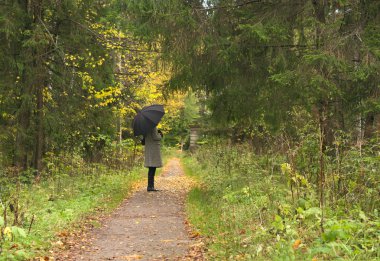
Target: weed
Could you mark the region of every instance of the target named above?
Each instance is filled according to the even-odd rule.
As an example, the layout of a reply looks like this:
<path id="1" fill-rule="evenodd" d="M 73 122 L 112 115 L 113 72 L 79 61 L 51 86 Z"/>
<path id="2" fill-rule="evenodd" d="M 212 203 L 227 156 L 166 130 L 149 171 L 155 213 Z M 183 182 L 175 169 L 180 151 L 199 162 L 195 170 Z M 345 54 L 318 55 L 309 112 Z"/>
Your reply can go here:
<path id="1" fill-rule="evenodd" d="M 286 157 L 279 155 L 257 155 L 245 145 L 236 145 L 231 148 L 219 141 L 202 146 L 195 154 L 183 158 L 186 174 L 198 177 L 200 185 L 188 195 L 187 210 L 190 221 L 206 240 L 210 260 L 310 260 L 314 258 L 318 260 L 332 259 L 357 260 L 375 260 L 379 258 L 379 240 L 380 222 L 378 214 L 372 203 L 368 204 L 360 198 L 349 202 L 362 203 L 348 206 L 348 202 L 328 201 L 323 210 L 319 206 L 318 187 L 313 182 L 313 175 L 308 176 L 306 170 L 312 170 L 314 166 L 305 164 L 286 164 Z M 328 190 L 327 199 L 332 199 L 332 180 L 328 177 L 326 186 Z M 377 159 L 371 158 L 366 168 L 379 170 L 375 163 Z M 360 186 L 364 196 L 371 192 L 371 188 Z M 327 164 L 327 171 L 335 168 L 331 159 Z M 347 167 L 351 161 L 347 158 L 339 163 Z M 323 217 L 324 219 L 324 231 L 320 230 Z M 359 165 L 351 164 L 354 172 Z M 374 201 L 379 199 L 372 199 L 372 194 L 368 197 Z M 296 154 L 297 162 L 301 160 Z"/>

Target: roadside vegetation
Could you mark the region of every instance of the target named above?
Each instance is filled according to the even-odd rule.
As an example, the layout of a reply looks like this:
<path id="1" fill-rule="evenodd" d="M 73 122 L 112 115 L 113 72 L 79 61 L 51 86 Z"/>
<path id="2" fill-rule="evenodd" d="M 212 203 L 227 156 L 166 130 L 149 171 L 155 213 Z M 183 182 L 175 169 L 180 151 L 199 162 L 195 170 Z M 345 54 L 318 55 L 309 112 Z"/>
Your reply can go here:
<path id="1" fill-rule="evenodd" d="M 0 223 L 2 234 L 0 241 L 1 249 L 0 260 L 23 260 L 38 257 L 45 257 L 52 256 L 50 249 L 58 244 L 62 244 L 58 236 L 63 230 L 67 233 L 81 227 L 83 221 L 90 216 L 94 218 L 101 213 L 105 213 L 114 209 L 130 192 L 133 184 L 143 177 L 141 164 L 130 167 L 112 167 L 99 163 L 90 164 L 86 163 L 78 156 L 71 157 L 62 155 L 48 165 L 49 170 L 39 183 L 35 183 L 33 175 L 29 177 L 26 172 L 9 180 L 1 179 L 1 209 Z"/>
<path id="2" fill-rule="evenodd" d="M 325 162 L 326 180 L 323 205 L 320 201 L 320 193 L 318 189 L 317 174 L 320 170 L 317 162 L 312 160 L 318 153 L 318 143 L 309 135 L 293 156 L 294 162 L 290 161 L 289 154 L 269 153 L 262 155 L 253 152 L 252 147 L 248 144 L 229 146 L 225 140 L 215 138 L 199 148 L 196 153 L 183 159 L 187 174 L 199 179 L 199 186 L 191 191 L 188 198 L 187 211 L 191 223 L 204 239 L 208 250 L 208 255 L 211 260 L 378 260 L 380 256 L 379 233 L 380 227 L 378 187 L 379 188 L 380 159 L 377 153 L 373 153 L 373 148 L 378 147 L 378 142 L 367 146 L 361 157 L 356 147 L 346 150 L 339 159 L 334 156 L 327 157 Z"/>
<path id="3" fill-rule="evenodd" d="M 66 1 L 3 1 L 0 5 L 0 198 L 0 259 L 7 260 L 27 259 L 37 256 L 51 256 L 48 251 L 57 233 L 63 229 L 69 229 L 95 210 L 111 209 L 125 197 L 134 181 L 139 178 L 142 150 L 139 138 L 133 137 L 131 123 L 138 110 L 149 104 L 164 104 L 168 116 L 162 120 L 160 127 L 169 141 L 167 133 L 174 128 L 185 137 L 186 121 L 182 117 L 186 94 L 163 95 L 162 84 L 168 78 L 167 73 L 156 66 L 157 52 L 151 52 L 147 45 L 134 36 L 131 27 L 120 9 L 119 2 L 83 1 L 70 0 Z M 170 138 L 174 144 L 181 140 L 174 135 Z M 182 122 L 179 128 L 178 120 Z"/>

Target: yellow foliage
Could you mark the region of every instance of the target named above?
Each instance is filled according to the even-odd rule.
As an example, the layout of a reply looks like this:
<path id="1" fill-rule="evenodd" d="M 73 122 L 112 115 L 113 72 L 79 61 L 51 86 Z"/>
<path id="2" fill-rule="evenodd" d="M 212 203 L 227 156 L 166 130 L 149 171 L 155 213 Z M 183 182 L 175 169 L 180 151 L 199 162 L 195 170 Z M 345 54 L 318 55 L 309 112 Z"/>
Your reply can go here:
<path id="1" fill-rule="evenodd" d="M 3 233 L 7 238 L 11 239 L 12 237 L 12 231 L 10 227 L 5 227 Z"/>
<path id="2" fill-rule="evenodd" d="M 45 87 L 43 89 L 43 97 L 46 103 L 47 102 L 52 103 L 53 101 L 52 94 L 49 88 Z"/>
<path id="3" fill-rule="evenodd" d="M 92 87 L 93 81 L 93 80 L 91 76 L 86 72 L 78 72 L 78 74 L 81 78 L 83 83 L 82 88 L 85 89 L 90 89 L 91 85 Z"/>
<path id="4" fill-rule="evenodd" d="M 288 163 L 284 163 L 282 164 L 281 165 L 281 172 L 284 174 L 288 174 L 292 172 L 292 169 L 290 164 Z"/>
<path id="5" fill-rule="evenodd" d="M 169 73 L 157 70 L 157 66 L 155 61 L 157 54 L 150 52 L 137 52 L 140 50 L 146 50 L 149 48 L 134 38 L 132 34 L 127 32 L 118 30 L 115 26 L 106 25 L 99 23 L 91 23 L 90 28 L 101 36 L 99 40 L 102 45 L 109 52 L 102 57 L 98 56 L 87 49 L 84 57 L 67 54 L 65 56 L 65 62 L 67 66 L 76 66 L 82 64 L 91 71 L 105 64 L 110 59 L 116 59 L 116 69 L 114 81 L 110 86 L 101 90 L 95 87 L 95 82 L 89 73 L 84 71 L 75 73 L 82 79 L 82 88 L 87 91 L 86 97 L 82 96 L 88 101 L 87 108 L 93 108 L 110 107 L 114 113 L 122 117 L 132 119 L 136 113 L 135 109 L 140 109 L 145 106 L 155 104 L 163 104 L 166 111 L 166 115 L 163 119 L 159 127 L 165 131 L 170 131 L 170 120 L 180 117 L 180 113 L 184 105 L 185 94 L 178 93 L 174 94 L 169 97 L 163 97 L 162 88 L 170 77 Z M 127 41 L 129 46 L 124 45 Z"/>

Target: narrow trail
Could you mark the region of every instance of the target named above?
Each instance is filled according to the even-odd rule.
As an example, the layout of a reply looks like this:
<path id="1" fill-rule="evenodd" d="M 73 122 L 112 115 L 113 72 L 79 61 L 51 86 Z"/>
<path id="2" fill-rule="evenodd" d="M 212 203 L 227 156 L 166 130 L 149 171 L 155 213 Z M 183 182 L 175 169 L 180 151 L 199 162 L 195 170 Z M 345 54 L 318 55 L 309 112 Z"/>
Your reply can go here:
<path id="1" fill-rule="evenodd" d="M 160 176 L 156 178 L 156 187 L 161 191 L 148 193 L 145 186 L 141 186 L 132 196 L 125 200 L 115 212 L 105 219 L 101 227 L 92 229 L 86 236 L 88 240 L 81 248 L 72 250 L 63 256 L 56 258 L 59 260 L 203 260 L 202 255 L 197 251 L 191 250 L 200 243 L 190 238 L 189 233 L 184 214 L 184 202 L 186 194 L 192 186 L 192 181 L 184 175 L 178 158 L 172 158 L 165 166 Z"/>

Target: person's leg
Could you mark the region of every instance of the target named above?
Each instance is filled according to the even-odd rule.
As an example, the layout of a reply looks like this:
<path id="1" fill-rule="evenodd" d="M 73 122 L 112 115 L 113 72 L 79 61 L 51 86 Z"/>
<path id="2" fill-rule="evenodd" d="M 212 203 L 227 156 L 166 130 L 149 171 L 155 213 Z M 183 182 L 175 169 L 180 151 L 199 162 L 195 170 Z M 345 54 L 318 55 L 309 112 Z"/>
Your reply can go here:
<path id="1" fill-rule="evenodd" d="M 154 177 L 154 169 L 153 167 L 149 167 L 148 174 L 148 190 L 153 187 Z"/>
<path id="2" fill-rule="evenodd" d="M 156 170 L 156 167 L 149 167 L 148 176 L 148 184 L 147 191 L 157 191 L 154 187 L 154 178 Z"/>

